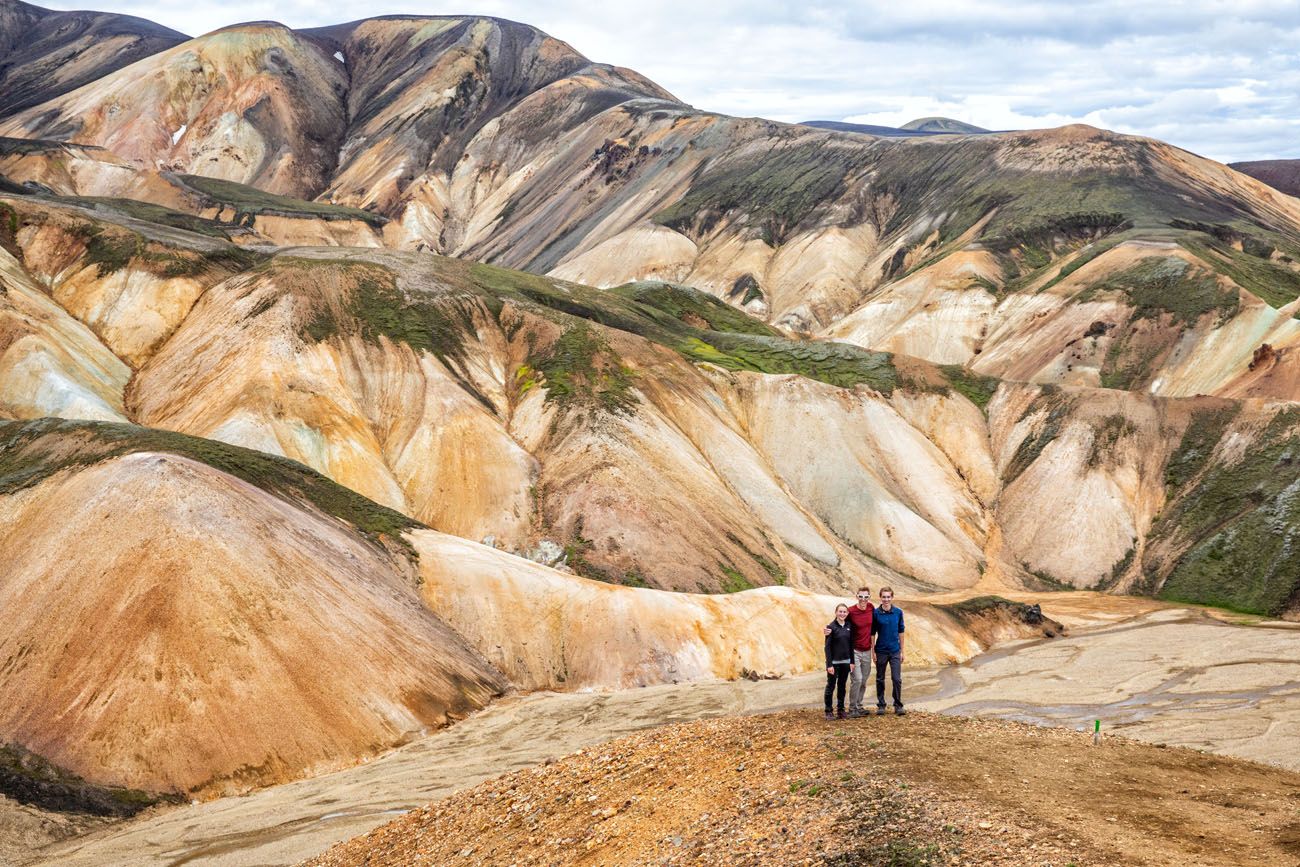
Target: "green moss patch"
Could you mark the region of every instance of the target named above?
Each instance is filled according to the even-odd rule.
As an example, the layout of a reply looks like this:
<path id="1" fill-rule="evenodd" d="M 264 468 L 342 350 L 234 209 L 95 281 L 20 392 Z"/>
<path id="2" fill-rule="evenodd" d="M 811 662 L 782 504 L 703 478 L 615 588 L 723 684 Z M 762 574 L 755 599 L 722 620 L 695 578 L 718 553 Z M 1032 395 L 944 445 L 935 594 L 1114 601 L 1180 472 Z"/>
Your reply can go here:
<path id="1" fill-rule="evenodd" d="M 953 391 L 955 391 L 965 397 L 984 411 L 998 389 L 1000 382 L 997 378 L 977 374 L 961 365 L 942 365 L 939 369 Z"/>
<path id="2" fill-rule="evenodd" d="M 70 228 L 72 233 L 82 238 L 87 246 L 83 264 L 96 266 L 98 277 L 106 277 L 132 264 L 165 278 L 172 278 L 201 275 L 215 267 L 232 273 L 249 269 L 265 259 L 265 255 L 240 248 L 232 244 L 209 250 L 193 250 L 150 242 L 143 235 L 116 225 L 83 223 Z"/>
<path id="3" fill-rule="evenodd" d="M 844 188 L 847 177 L 865 162 L 861 149 L 821 139 L 814 139 L 776 147 L 765 153 L 724 162 L 700 175 L 683 198 L 654 217 L 657 223 L 684 233 L 706 234 L 723 219 L 730 219 L 754 230 L 770 246 L 778 246 L 817 210 L 833 201 Z"/>
<path id="4" fill-rule="evenodd" d="M 1271 260 L 1274 248 L 1266 243 L 1249 238 L 1239 241 L 1245 249 L 1240 250 L 1216 237 L 1197 234 L 1180 239 L 1182 246 L 1245 289 L 1275 308 L 1282 307 L 1300 297 L 1300 273 L 1285 264 Z"/>
<path id="5" fill-rule="evenodd" d="M 700 336 L 691 336 L 678 345 L 678 350 L 692 360 L 711 363 L 731 370 L 778 374 L 795 374 L 843 388 L 865 385 L 888 396 L 899 384 L 899 376 L 890 354 L 865 350 L 852 345 L 822 341 L 798 341 L 783 338 L 711 333 Z"/>
<path id="6" fill-rule="evenodd" d="M 183 799 L 174 793 L 152 793 L 121 787 L 92 785 L 80 777 L 17 745 L 0 745 L 0 793 L 16 801 L 50 811 L 78 813 L 117 818 L 130 817 L 149 807 L 162 803 L 179 803 Z"/>
<path id="7" fill-rule="evenodd" d="M 776 330 L 716 297 L 693 288 L 664 282 L 647 281 L 627 284 L 607 291 L 635 301 L 639 305 L 663 312 L 685 324 L 701 323 L 698 327 L 712 331 L 773 336 L 779 335 Z"/>
<path id="8" fill-rule="evenodd" d="M 1023 418 L 1035 412 L 1046 411 L 1046 416 L 1020 443 L 1003 473 L 1003 483 L 1010 484 L 1035 462 L 1047 446 L 1060 435 L 1072 407 L 1072 401 L 1057 387 L 1047 386 L 1029 406 Z"/>
<path id="9" fill-rule="evenodd" d="M 385 267 L 367 263 L 331 263 L 332 267 L 339 268 L 346 283 L 344 317 L 327 306 L 321 307 L 312 319 L 305 324 L 305 334 L 318 342 L 338 333 L 358 330 L 363 337 L 376 342 L 381 336 L 447 360 L 463 358 L 467 336 L 474 335 L 474 307 L 472 300 L 453 296 L 430 296 L 404 293 L 399 289 L 395 273 Z"/>
<path id="10" fill-rule="evenodd" d="M 1119 414 L 1113 414 L 1104 418 L 1098 426 L 1094 429 L 1092 442 L 1087 463 L 1090 468 L 1100 465 L 1105 457 L 1116 447 L 1121 440 L 1136 433 L 1137 427 L 1126 417 Z"/>
<path id="11" fill-rule="evenodd" d="M 343 220 L 360 220 L 377 229 L 388 221 L 382 216 L 357 208 L 308 201 L 266 192 L 254 187 L 231 181 L 194 175 L 181 174 L 174 177 L 185 187 L 202 195 L 214 205 L 234 209 L 237 224 L 251 226 L 257 215 L 282 216 L 292 218 L 311 218 L 334 221 Z"/>
<path id="12" fill-rule="evenodd" d="M 1130 329 L 1122 335 L 1114 338 L 1109 345 L 1099 373 L 1099 384 L 1104 388 L 1122 390 L 1133 390 L 1149 382 L 1159 367 L 1158 361 L 1177 337 L 1176 333 L 1153 333 L 1139 334 Z"/>
<path id="13" fill-rule="evenodd" d="M 1121 293 L 1133 308 L 1135 318 L 1154 318 L 1167 314 L 1176 322 L 1193 325 L 1206 314 L 1217 313 L 1220 323 L 1237 313 L 1239 301 L 1236 291 L 1222 286 L 1215 273 L 1194 266 L 1178 256 L 1146 259 L 1079 293 L 1075 301 L 1086 302 L 1105 292 Z"/>
<path id="14" fill-rule="evenodd" d="M 634 373 L 616 356 L 602 335 L 585 322 L 580 322 L 565 331 L 547 351 L 530 359 L 531 367 L 541 374 L 547 391 L 547 400 L 555 402 L 563 409 L 582 407 L 601 410 L 615 414 L 629 414 L 639 401 L 633 390 Z"/>
<path id="15" fill-rule="evenodd" d="M 738 570 L 729 564 L 724 564 L 721 568 L 724 576 L 720 583 L 721 590 L 726 593 L 734 593 L 752 589 L 756 586 L 751 582 Z"/>
<path id="16" fill-rule="evenodd" d="M 0 246 L 21 262 L 23 257 L 22 249 L 17 242 L 17 235 L 21 225 L 21 221 L 16 210 L 0 201 Z"/>
<path id="17" fill-rule="evenodd" d="M 432 259 L 447 287 L 444 291 L 404 292 L 390 270 L 363 262 L 277 258 L 275 267 L 354 268 L 357 276 L 373 269 L 373 277 L 356 277 L 344 308 L 319 310 L 304 326 L 304 336 L 316 340 L 358 331 L 369 339 L 382 335 L 445 358 L 457 358 L 473 331 L 476 311 L 485 317 L 499 317 L 507 302 L 561 325 L 562 335 L 557 345 L 531 353 L 519 383 L 544 381 L 554 398 L 572 406 L 575 401 L 623 412 L 634 406 L 630 389 L 634 373 L 618 359 L 597 325 L 630 333 L 677 351 L 691 361 L 711 363 L 731 370 L 800 375 L 843 388 L 865 384 L 887 395 L 901 384 L 891 355 L 839 343 L 781 338 L 770 327 L 715 298 L 690 287 L 661 283 L 632 284 L 613 290 L 601 290 L 521 272 L 442 258 Z"/>
<path id="18" fill-rule="evenodd" d="M 1165 483 L 1167 496 L 1171 498 L 1206 466 L 1228 427 L 1240 411 L 1240 404 L 1225 402 L 1222 407 L 1193 412 L 1177 447 L 1166 462 Z"/>
<path id="19" fill-rule="evenodd" d="M 1182 464 L 1178 475 L 1190 478 L 1177 501 L 1161 514 L 1152 530 L 1152 536 L 1189 546 L 1168 572 L 1158 596 L 1181 602 L 1208 604 L 1259 615 L 1278 615 L 1300 592 L 1300 462 L 1300 410 L 1290 409 L 1278 413 L 1256 440 L 1257 444 L 1231 463 L 1211 464 L 1197 475 L 1190 475 L 1203 459 L 1190 459 Z M 1204 432 L 1194 434 L 1188 454 L 1206 449 L 1219 418 L 1207 419 Z"/>
<path id="20" fill-rule="evenodd" d="M 63 197 L 59 200 L 72 204 L 89 204 L 105 207 L 142 221 L 196 233 L 203 235 L 225 239 L 229 237 L 229 229 L 221 223 L 154 204 L 133 199 L 98 197 Z"/>
<path id="21" fill-rule="evenodd" d="M 133 232 L 122 230 L 105 231 L 100 225 L 88 225 L 81 227 L 80 233 L 86 242 L 85 264 L 96 266 L 98 275 L 102 277 L 110 275 L 124 268 L 144 249 L 144 238 Z"/>

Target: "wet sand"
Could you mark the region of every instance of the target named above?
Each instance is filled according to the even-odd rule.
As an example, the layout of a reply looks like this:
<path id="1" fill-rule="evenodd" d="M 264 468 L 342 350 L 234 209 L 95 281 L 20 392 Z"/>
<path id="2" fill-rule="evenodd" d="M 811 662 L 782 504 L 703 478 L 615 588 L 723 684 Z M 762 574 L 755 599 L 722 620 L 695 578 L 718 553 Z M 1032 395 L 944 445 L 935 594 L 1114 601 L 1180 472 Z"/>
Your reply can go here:
<path id="1" fill-rule="evenodd" d="M 537 764 L 634 731 L 672 722 L 819 705 L 822 677 L 813 675 L 774 681 L 671 685 L 612 693 L 539 694 L 510 698 L 447 730 L 349 770 L 137 820 L 49 850 L 43 864 L 288 865 L 324 850 L 331 843 L 362 833 L 407 810 L 506 771 Z M 1009 645 L 960 665 L 905 673 L 909 707 L 1076 727 L 1103 719 L 1103 730 L 1149 741 L 1196 747 L 1300 770 L 1295 744 L 1300 736 L 1300 629 L 1288 624 L 1234 626 L 1190 609 L 1148 609 L 1146 614 L 1118 623 L 1105 614 L 1091 620 L 1081 609 L 1073 636 Z"/>

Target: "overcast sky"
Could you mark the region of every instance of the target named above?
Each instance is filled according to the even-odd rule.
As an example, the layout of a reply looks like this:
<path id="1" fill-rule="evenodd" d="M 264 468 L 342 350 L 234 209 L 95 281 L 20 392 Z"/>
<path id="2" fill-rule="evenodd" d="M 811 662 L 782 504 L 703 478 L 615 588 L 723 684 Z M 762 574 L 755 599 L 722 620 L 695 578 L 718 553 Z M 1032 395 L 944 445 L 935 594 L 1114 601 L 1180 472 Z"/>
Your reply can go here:
<path id="1" fill-rule="evenodd" d="M 822 119 L 897 125 L 919 116 L 945 115 L 992 129 L 1031 128 L 1078 122 L 1156 137 L 1222 161 L 1300 156 L 1300 4 L 1292 0 L 1029 0 L 1003 3 L 899 0 L 846 3 L 718 0 L 614 2 L 466 0 L 454 6 L 407 0 L 380 0 L 350 7 L 357 17 L 395 13 L 496 15 L 532 24 L 569 43 L 592 59 L 635 68 L 695 107 L 737 115 L 756 115 L 783 121 Z M 338 4 L 295 0 L 230 0 L 221 4 L 176 0 L 91 0 L 87 3 L 35 0 L 49 8 L 93 8 L 138 15 L 193 35 L 241 21 L 271 19 L 297 28 L 339 23 Z"/>

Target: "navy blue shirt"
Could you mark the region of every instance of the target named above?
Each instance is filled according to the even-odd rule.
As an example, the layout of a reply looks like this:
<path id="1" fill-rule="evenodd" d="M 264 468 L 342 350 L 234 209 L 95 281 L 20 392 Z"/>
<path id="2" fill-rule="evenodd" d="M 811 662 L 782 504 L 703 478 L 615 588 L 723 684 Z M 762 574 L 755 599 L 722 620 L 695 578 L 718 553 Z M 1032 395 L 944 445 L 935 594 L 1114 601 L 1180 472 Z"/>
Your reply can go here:
<path id="1" fill-rule="evenodd" d="M 878 605 L 875 609 L 872 625 L 872 633 L 876 635 L 875 653 L 897 653 L 901 651 L 900 635 L 905 631 L 903 612 L 898 606 L 894 606 L 888 611 Z"/>

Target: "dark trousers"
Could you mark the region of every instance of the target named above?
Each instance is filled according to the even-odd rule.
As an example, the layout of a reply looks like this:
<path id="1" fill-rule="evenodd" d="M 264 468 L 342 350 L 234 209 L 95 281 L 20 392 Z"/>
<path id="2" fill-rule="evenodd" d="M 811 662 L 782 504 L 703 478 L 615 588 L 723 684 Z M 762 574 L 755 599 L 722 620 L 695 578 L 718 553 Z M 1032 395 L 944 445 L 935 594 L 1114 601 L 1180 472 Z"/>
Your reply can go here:
<path id="1" fill-rule="evenodd" d="M 902 684 L 901 675 L 901 652 L 886 653 L 878 651 L 875 655 L 877 707 L 885 708 L 885 701 L 884 682 L 886 664 L 889 667 L 892 681 L 892 696 L 894 708 L 899 708 L 903 706 L 901 695 Z"/>
<path id="2" fill-rule="evenodd" d="M 827 675 L 827 683 L 824 694 L 825 708 L 827 712 L 832 711 L 832 695 L 836 697 L 839 711 L 845 711 L 845 695 L 850 673 L 850 663 L 841 663 L 833 665 L 834 673 Z"/>

